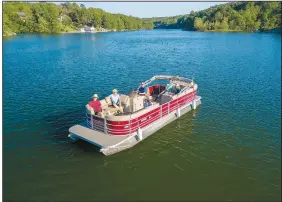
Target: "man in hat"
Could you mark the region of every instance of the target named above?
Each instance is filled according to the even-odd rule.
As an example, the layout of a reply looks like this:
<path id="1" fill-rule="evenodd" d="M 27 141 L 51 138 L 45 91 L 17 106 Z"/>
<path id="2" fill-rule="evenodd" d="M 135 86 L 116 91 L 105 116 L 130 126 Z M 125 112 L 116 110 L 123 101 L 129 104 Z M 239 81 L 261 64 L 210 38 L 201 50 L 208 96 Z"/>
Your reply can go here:
<path id="1" fill-rule="evenodd" d="M 102 112 L 102 109 L 100 101 L 98 100 L 98 96 L 99 95 L 95 94 L 92 96 L 93 100 L 89 102 L 86 106 L 86 107 L 90 112 L 91 110 L 91 114 L 96 115 L 98 115 L 99 112 Z"/>
<path id="2" fill-rule="evenodd" d="M 110 98 L 113 106 L 119 110 L 121 112 L 123 112 L 123 109 L 121 105 L 120 97 L 118 93 L 118 90 L 117 89 L 113 89 L 113 94 L 110 95 Z"/>
<path id="3" fill-rule="evenodd" d="M 145 83 L 143 82 L 142 81 L 141 85 L 138 90 L 138 94 L 144 96 L 147 94 L 147 90 L 148 90 L 146 86 L 145 88 Z"/>

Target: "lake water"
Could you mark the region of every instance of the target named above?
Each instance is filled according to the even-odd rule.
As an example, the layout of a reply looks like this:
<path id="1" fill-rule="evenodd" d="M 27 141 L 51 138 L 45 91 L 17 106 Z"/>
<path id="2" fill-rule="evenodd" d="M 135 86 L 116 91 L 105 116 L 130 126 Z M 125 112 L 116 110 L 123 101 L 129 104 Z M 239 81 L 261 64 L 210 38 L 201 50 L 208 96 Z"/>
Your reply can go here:
<path id="1" fill-rule="evenodd" d="M 244 200 L 281 201 L 281 195 L 281 48 L 281 36 L 276 34 L 232 33 L 211 33 L 189 32 L 177 30 L 155 30 L 149 31 L 83 34 L 47 35 L 22 35 L 3 41 L 3 190 L 4 200 L 19 201 L 67 201 L 160 200 L 210 200 L 214 201 L 225 200 Z M 72 143 L 68 138 L 68 128 L 85 120 L 84 107 L 94 92 L 103 97 L 111 93 L 111 89 L 116 88 L 123 92 L 127 92 L 137 87 L 138 83 L 157 74 L 174 74 L 194 76 L 199 86 L 198 94 L 202 97 L 202 105 L 173 122 L 131 149 L 108 157 L 102 155 L 94 146 L 84 142 Z"/>

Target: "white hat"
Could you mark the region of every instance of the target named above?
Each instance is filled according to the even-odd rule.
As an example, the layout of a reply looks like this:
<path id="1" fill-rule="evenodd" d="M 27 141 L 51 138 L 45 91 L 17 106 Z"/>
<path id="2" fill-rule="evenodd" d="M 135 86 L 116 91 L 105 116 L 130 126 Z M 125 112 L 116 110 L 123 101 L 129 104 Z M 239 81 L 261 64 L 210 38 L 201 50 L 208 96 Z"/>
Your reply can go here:
<path id="1" fill-rule="evenodd" d="M 180 85 L 178 84 L 176 84 L 176 87 L 180 87 Z"/>
<path id="2" fill-rule="evenodd" d="M 113 89 L 112 93 L 113 92 L 114 93 L 119 91 L 117 89 Z"/>
<path id="3" fill-rule="evenodd" d="M 95 94 L 91 97 L 94 98 L 98 98 L 98 96 L 99 95 Z"/>

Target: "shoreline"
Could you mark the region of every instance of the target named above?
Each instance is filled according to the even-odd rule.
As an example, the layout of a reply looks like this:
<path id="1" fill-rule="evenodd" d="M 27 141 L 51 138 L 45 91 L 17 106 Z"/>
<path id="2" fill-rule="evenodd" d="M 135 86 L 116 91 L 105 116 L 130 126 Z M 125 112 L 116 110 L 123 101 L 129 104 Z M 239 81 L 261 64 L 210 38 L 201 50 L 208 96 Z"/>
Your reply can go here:
<path id="1" fill-rule="evenodd" d="M 95 31 L 85 32 L 77 31 L 65 32 L 61 32 L 57 34 L 67 34 L 70 33 L 68 34 L 77 33 L 96 33 L 111 32 L 123 32 L 121 31 L 116 31 L 109 30 L 105 31 Z"/>
<path id="2" fill-rule="evenodd" d="M 9 35 L 1 35 L 4 37 L 11 37 L 16 36 L 19 34 L 74 34 L 78 33 L 82 34 L 89 33 L 95 34 L 96 33 L 116 32 L 127 32 L 144 30 L 145 29 L 142 29 L 138 30 L 118 30 L 120 31 L 115 30 L 97 31 L 86 31 L 88 32 L 74 31 L 67 32 L 51 33 L 14 33 L 13 32 L 8 34 Z M 220 33 L 280 33 L 281 35 L 281 30 L 280 32 L 276 30 L 280 30 L 280 28 L 275 28 L 277 29 L 274 29 L 266 31 L 255 31 L 251 32 L 236 30 L 208 30 L 200 31 L 194 30 L 176 29 L 179 30 L 185 31 L 202 32 L 211 33 L 215 32 Z M 161 28 L 156 28 L 154 29 L 149 29 L 152 30 L 157 30 Z M 164 30 L 168 30 L 166 29 L 161 29 Z"/>
<path id="3" fill-rule="evenodd" d="M 16 36 L 17 34 L 13 32 L 11 33 L 10 33 L 6 35 L 2 35 L 3 37 L 7 37 Z"/>
<path id="4" fill-rule="evenodd" d="M 61 32 L 57 34 L 63 33 L 61 34 L 74 33 L 97 33 L 112 32 L 126 32 L 133 31 L 148 30 L 155 30 L 153 29 L 136 29 L 132 30 L 112 30 L 98 31 L 88 31 L 84 32 L 78 31 L 65 32 Z"/>
<path id="5" fill-rule="evenodd" d="M 37 33 L 39 32 L 33 33 L 11 33 L 7 35 L 1 35 L 4 37 L 8 37 L 17 36 L 19 34 L 51 34 L 49 35 L 54 34 L 73 34 L 77 33 L 81 34 L 90 33 L 94 34 L 97 33 L 115 32 L 123 32 L 136 31 L 140 31 L 138 30 L 121 30 L 119 31 L 115 30 L 117 31 L 113 30 L 107 30 L 105 31 L 92 31 L 88 32 L 87 30 L 87 32 L 75 31 L 66 32 L 50 33 Z M 145 29 L 141 29 L 139 30 L 143 30 Z"/>

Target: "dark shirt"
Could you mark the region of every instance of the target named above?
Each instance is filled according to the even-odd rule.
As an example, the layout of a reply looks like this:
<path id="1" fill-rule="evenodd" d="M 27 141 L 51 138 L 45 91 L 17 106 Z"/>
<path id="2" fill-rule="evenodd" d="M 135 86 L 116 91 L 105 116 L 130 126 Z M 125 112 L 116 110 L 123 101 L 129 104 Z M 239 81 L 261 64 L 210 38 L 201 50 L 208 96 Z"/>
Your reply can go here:
<path id="1" fill-rule="evenodd" d="M 141 94 L 145 94 L 147 90 L 147 88 L 146 87 L 142 87 L 142 85 L 138 90 L 140 95 Z"/>
<path id="2" fill-rule="evenodd" d="M 176 94 L 180 93 L 181 89 L 175 89 L 175 94 Z"/>

